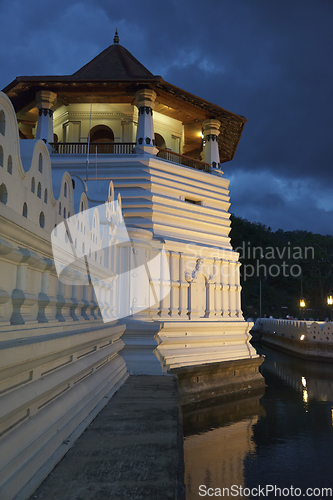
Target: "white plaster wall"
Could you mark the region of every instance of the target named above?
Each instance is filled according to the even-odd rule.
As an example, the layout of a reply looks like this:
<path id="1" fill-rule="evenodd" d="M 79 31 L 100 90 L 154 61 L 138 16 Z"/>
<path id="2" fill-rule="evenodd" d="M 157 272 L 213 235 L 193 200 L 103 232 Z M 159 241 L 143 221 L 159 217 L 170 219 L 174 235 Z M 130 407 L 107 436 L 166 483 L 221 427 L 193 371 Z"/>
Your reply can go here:
<path id="1" fill-rule="evenodd" d="M 93 103 L 92 109 L 90 103 L 86 104 L 71 104 L 67 106 L 62 106 L 55 111 L 53 119 L 54 131 L 58 136 L 59 141 L 63 142 L 63 125 L 67 122 L 80 122 L 80 130 L 79 137 L 71 135 L 66 138 L 66 142 L 87 142 L 88 138 L 90 119 L 91 112 L 91 129 L 98 125 L 105 125 L 112 129 L 115 142 L 135 142 L 136 138 L 137 114 L 137 110 L 135 106 L 130 104 L 125 104 Z"/>
<path id="2" fill-rule="evenodd" d="M 77 128 L 70 128 L 69 134 L 66 138 L 66 142 L 87 142 L 89 130 L 89 123 L 91 129 L 98 125 L 105 125 L 111 128 L 114 134 L 115 142 L 136 142 L 136 134 L 138 118 L 138 111 L 135 105 L 127 104 L 93 103 L 92 109 L 90 103 L 86 104 L 81 103 L 79 104 L 71 104 L 59 107 L 54 113 L 53 118 L 53 123 L 54 133 L 57 134 L 59 141 L 64 141 L 63 130 L 63 125 L 68 122 L 71 122 L 79 124 Z M 182 122 L 169 117 L 154 111 L 154 125 L 155 133 L 162 135 L 166 143 L 166 148 L 174 150 L 174 143 L 173 137 L 179 138 L 179 148 L 181 153 L 183 145 L 184 128 Z M 91 113 L 91 125 L 90 122 L 90 111 Z"/>
<path id="3" fill-rule="evenodd" d="M 179 138 L 179 144 L 180 150 L 176 153 L 182 153 L 183 145 L 184 126 L 180 121 L 164 115 L 160 113 L 153 111 L 154 123 L 154 132 L 160 134 L 164 139 L 166 144 L 166 148 L 174 151 L 174 145 L 173 136 Z"/>
<path id="4" fill-rule="evenodd" d="M 0 204 L 0 469 L 0 496 L 2 500 L 27 499 L 91 421 L 125 380 L 128 374 L 125 362 L 119 354 L 124 344 L 121 339 L 125 326 L 111 322 L 106 324 L 102 321 L 91 285 L 73 286 L 59 282 L 54 265 L 50 237 L 53 227 L 64 221 L 63 209 L 66 208 L 66 220 L 74 211 L 72 182 L 68 173 L 62 172 L 57 199 L 53 193 L 50 157 L 43 141 L 21 140 L 21 153 L 15 113 L 8 98 L 0 92 L 0 116 L 5 115 L 5 133 L 0 135 L 0 144 L 3 148 L 4 166 L 0 168 L 0 185 L 5 184 L 8 194 Z M 42 211 L 45 216 L 45 227 L 39 225 L 39 216 Z M 7 170 L 8 155 L 12 157 L 12 173 Z M 28 207 L 27 218 L 21 214 L 24 201 Z M 39 181 L 42 187 L 42 198 L 36 196 Z M 35 193 L 31 192 L 31 179 L 35 177 Z M 40 154 L 43 162 L 42 172 L 38 171 Z M 44 202 L 44 189 L 48 189 L 48 200 Z M 97 229 L 90 227 L 88 232 L 96 234 Z M 104 292 L 105 301 L 109 301 L 109 296 Z M 84 207 L 87 201 L 83 194 Z"/>
<path id="5" fill-rule="evenodd" d="M 154 350 L 164 368 L 256 357 L 255 351 L 249 343 L 249 330 L 252 325 L 244 321 L 241 308 L 238 253 L 234 252 L 230 244 L 229 181 L 223 177 L 189 168 L 148 155 L 110 155 L 99 158 L 97 171 L 98 179 L 113 180 L 115 191 L 121 194 L 125 221 L 129 228 L 145 230 L 151 239 L 164 241 L 171 269 L 170 293 L 160 304 L 133 318 L 134 323 L 126 320 L 127 328 L 123 338 L 126 344 L 123 354 L 130 371 L 134 373 L 157 373 L 159 367 L 153 362 L 151 354 Z M 80 175 L 86 174 L 82 162 L 76 155 L 52 155 L 52 162 L 55 168 L 68 169 Z M 198 202 L 193 204 L 185 199 Z"/>

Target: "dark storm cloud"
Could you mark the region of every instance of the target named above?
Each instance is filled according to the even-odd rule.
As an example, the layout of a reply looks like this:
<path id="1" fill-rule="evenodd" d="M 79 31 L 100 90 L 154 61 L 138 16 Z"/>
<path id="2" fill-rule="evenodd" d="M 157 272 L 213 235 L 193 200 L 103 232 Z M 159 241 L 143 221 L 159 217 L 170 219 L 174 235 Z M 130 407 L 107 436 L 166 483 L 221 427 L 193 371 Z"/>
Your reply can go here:
<path id="1" fill-rule="evenodd" d="M 196 0 L 166 0 L 163 4 L 152 0 L 112 2 L 105 0 L 70 2 L 59 0 L 56 4 L 43 0 L 14 1 L 1 4 L 0 63 L 0 83 L 1 89 L 19 74 L 71 74 L 112 43 L 115 27 L 119 28 L 120 42 L 155 74 L 160 74 L 168 81 L 233 112 L 243 115 L 248 119 L 234 160 L 222 166 L 226 176 L 232 179 L 232 210 L 251 220 L 255 219 L 276 226 L 332 232 L 330 221 L 332 207 L 331 184 L 333 149 L 332 133 L 333 43 L 333 2 L 328 0 L 210 0 L 203 2 Z M 296 188 L 299 179 L 303 189 Z M 239 183 L 234 189 L 233 182 Z"/>

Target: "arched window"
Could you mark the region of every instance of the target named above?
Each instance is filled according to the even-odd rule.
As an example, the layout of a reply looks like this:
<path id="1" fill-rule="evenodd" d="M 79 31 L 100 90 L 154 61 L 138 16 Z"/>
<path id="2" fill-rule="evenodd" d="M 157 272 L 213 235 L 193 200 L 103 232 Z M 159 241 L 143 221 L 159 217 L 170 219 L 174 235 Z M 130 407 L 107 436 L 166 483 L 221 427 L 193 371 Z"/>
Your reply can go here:
<path id="1" fill-rule="evenodd" d="M 63 213 L 63 217 L 66 218 L 66 209 L 64 206 Z"/>
<path id="2" fill-rule="evenodd" d="M 39 221 L 40 227 L 44 228 L 45 224 L 45 216 L 43 212 L 41 212 L 39 217 Z"/>
<path id="3" fill-rule="evenodd" d="M 5 118 L 5 114 L 3 110 L 1 110 L 0 113 L 0 132 L 4 137 L 5 133 L 5 124 L 6 126 Z"/>
<path id="4" fill-rule="evenodd" d="M 164 139 L 163 136 L 157 133 L 154 134 L 156 148 L 157 147 L 164 149 L 166 148 L 166 144 Z"/>
<path id="5" fill-rule="evenodd" d="M 28 211 L 27 204 L 25 201 L 23 205 L 22 215 L 26 218 L 27 218 Z"/>
<path id="6" fill-rule="evenodd" d="M 43 158 L 41 152 L 39 155 L 39 161 L 38 168 L 39 172 L 41 172 L 42 174 L 43 168 Z"/>
<path id="7" fill-rule="evenodd" d="M 0 167 L 3 167 L 3 149 L 1 145 L 0 146 Z"/>
<path id="8" fill-rule="evenodd" d="M 39 181 L 37 189 L 37 195 L 40 199 L 41 198 L 42 188 L 41 189 L 41 184 Z"/>
<path id="9" fill-rule="evenodd" d="M 0 186 L 0 202 L 4 204 L 7 204 L 8 194 L 6 186 L 3 182 Z"/>
<path id="10" fill-rule="evenodd" d="M 7 167 L 7 172 L 10 174 L 12 174 L 12 158 L 9 154 L 8 158 Z"/>
<path id="11" fill-rule="evenodd" d="M 46 203 L 47 205 L 48 201 L 48 193 L 47 189 L 45 189 L 44 194 L 44 203 Z"/>
<path id="12" fill-rule="evenodd" d="M 31 181 L 31 192 L 34 193 L 35 193 L 35 178 L 33 177 Z"/>
<path id="13" fill-rule="evenodd" d="M 64 197 L 67 197 L 67 184 L 65 181 L 64 188 Z"/>
<path id="14" fill-rule="evenodd" d="M 98 125 L 94 127 L 93 127 L 90 132 L 90 141 L 91 143 L 102 142 L 114 142 L 114 134 L 111 128 L 105 125 Z"/>
<path id="15" fill-rule="evenodd" d="M 59 215 L 61 215 L 61 202 L 59 202 Z"/>

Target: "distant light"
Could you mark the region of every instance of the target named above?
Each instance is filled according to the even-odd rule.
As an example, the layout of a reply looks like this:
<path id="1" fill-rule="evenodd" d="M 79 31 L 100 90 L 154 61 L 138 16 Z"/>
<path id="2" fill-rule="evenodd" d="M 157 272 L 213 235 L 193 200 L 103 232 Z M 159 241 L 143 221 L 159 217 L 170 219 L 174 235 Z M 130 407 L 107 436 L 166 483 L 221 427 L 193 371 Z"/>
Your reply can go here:
<path id="1" fill-rule="evenodd" d="M 327 304 L 329 305 L 333 305 L 333 298 L 332 294 L 329 294 L 327 297 Z"/>
<path id="2" fill-rule="evenodd" d="M 300 299 L 300 307 L 303 308 L 305 307 L 305 301 L 302 297 L 302 299 Z"/>
<path id="3" fill-rule="evenodd" d="M 303 333 L 300 338 L 301 341 L 305 339 L 305 335 Z"/>
<path id="4" fill-rule="evenodd" d="M 307 403 L 308 401 L 308 392 L 307 390 L 303 390 L 303 402 Z"/>
<path id="5" fill-rule="evenodd" d="M 301 380 L 303 387 L 306 387 L 307 384 L 306 379 L 305 377 L 302 377 Z"/>

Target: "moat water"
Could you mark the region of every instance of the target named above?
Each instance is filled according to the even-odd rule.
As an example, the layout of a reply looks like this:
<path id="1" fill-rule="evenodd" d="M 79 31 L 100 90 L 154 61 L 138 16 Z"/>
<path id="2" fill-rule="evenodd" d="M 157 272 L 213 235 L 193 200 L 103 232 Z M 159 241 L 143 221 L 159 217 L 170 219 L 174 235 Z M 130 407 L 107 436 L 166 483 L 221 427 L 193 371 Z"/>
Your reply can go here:
<path id="1" fill-rule="evenodd" d="M 217 401 L 209 407 L 198 408 L 183 412 L 186 500 L 206 498 L 295 498 L 333 498 L 333 364 L 305 361 L 264 348 L 256 347 L 259 353 L 266 355 L 261 370 L 267 386 L 264 391 L 246 399 L 221 404 Z"/>

